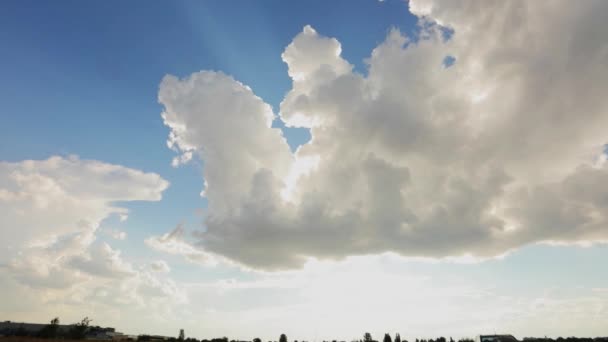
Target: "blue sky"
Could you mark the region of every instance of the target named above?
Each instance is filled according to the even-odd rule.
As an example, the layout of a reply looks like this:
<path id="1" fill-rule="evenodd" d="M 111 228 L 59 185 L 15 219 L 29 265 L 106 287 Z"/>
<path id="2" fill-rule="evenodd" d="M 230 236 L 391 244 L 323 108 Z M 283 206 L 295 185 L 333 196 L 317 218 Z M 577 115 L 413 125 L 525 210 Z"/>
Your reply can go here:
<path id="1" fill-rule="evenodd" d="M 174 334 L 181 327 L 194 337 L 274 338 L 283 331 L 295 339 L 358 339 L 365 329 L 375 334 L 401 332 L 405 338 L 430 337 L 437 332 L 460 337 L 495 331 L 518 335 L 605 335 L 608 315 L 608 274 L 602 271 L 607 256 L 608 139 L 604 133 L 608 68 L 605 62 L 606 2 L 592 1 L 573 9 L 565 3 L 461 3 L 430 0 L 302 1 L 74 1 L 44 2 L 27 0 L 0 2 L 1 81 L 0 154 L 0 237 L 8 247 L 0 254 L 0 287 L 14 299 L 0 304 L 0 316 L 22 321 L 45 321 L 59 314 L 66 323 L 88 314 L 97 323 L 132 333 Z M 192 160 L 172 167 L 173 158 L 192 155 Z M 265 123 L 268 105 L 276 116 L 270 128 Z M 554 13 L 554 20 L 539 14 Z"/>
<path id="2" fill-rule="evenodd" d="M 235 8 L 233 3 L 222 1 L 97 2 L 87 3 L 67 1 L 60 6 L 25 1 L 4 3 L 0 32 L 4 47 L 4 62 L 0 66 L 4 79 L 1 86 L 6 117 L 1 128 L 0 154 L 4 160 L 42 159 L 54 154 L 67 155 L 74 154 L 87 159 L 96 159 L 162 174 L 171 184 L 161 204 L 127 204 L 133 211 L 132 224 L 159 232 L 172 228 L 178 221 L 191 221 L 194 210 L 206 204 L 197 194 L 202 187 L 200 164 L 176 169 L 169 164 L 173 154 L 164 144 L 168 133 L 159 114 L 162 108 L 157 101 L 158 84 L 164 75 L 173 74 L 182 77 L 199 70 L 221 70 L 248 85 L 261 97 L 276 109 L 290 86 L 286 65 L 280 59 L 281 52 L 304 25 L 309 24 L 342 42 L 344 55 L 363 72 L 371 50 L 383 40 L 391 27 L 398 27 L 407 32 L 416 30 L 416 18 L 408 12 L 406 3 L 398 1 L 380 3 L 362 1 L 356 4 L 349 1 L 298 3 L 269 1 L 262 4 L 244 3 Z M 310 138 L 306 129 L 289 128 L 278 121 L 274 124 L 281 128 L 293 149 Z M 348 16 L 336 15 L 345 10 L 350 11 Z M 17 146 L 10 142 L 21 141 Z"/>

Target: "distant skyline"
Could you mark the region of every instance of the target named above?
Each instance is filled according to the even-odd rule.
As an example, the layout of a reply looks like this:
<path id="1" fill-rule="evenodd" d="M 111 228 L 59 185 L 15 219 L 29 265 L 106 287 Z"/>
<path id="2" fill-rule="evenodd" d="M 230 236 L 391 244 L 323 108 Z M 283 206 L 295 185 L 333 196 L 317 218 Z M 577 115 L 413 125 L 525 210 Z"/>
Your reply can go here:
<path id="1" fill-rule="evenodd" d="M 608 336 L 608 133 L 608 2 L 600 0 L 566 1 L 397 0 L 273 1 L 12 1 L 0 2 L 1 79 L 0 156 L 0 320 L 44 323 L 59 315 L 62 323 L 78 322 L 84 316 L 128 334 L 146 333 L 173 336 L 182 328 L 188 337 L 275 340 L 283 332 L 292 340 L 358 340 L 366 330 L 379 340 L 386 332 L 406 339 L 443 336 L 457 338 L 497 332 L 523 336 Z"/>

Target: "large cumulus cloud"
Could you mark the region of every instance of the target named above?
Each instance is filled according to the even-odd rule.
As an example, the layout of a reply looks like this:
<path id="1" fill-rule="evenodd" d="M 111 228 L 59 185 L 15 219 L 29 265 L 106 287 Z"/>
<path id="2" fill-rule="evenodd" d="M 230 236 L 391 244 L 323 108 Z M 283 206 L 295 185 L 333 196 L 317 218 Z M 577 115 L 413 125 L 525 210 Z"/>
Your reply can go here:
<path id="1" fill-rule="evenodd" d="M 181 80 L 169 75 L 161 83 L 159 97 L 166 126 L 171 128 L 169 145 L 180 152 L 178 164 L 196 155 L 204 161 L 205 195 L 210 202 L 199 247 L 245 264 L 266 269 L 298 267 L 309 257 L 332 258 L 391 251 L 407 256 L 447 257 L 468 254 L 485 257 L 498 255 L 526 244 L 551 241 L 567 243 L 608 240 L 608 167 L 603 156 L 608 124 L 608 26 L 608 2 L 590 0 L 573 6 L 566 2 L 437 1 L 412 0 L 409 9 L 420 18 L 420 35 L 411 38 L 394 29 L 370 54 L 366 75 L 354 71 L 353 66 L 341 56 L 341 44 L 306 25 L 281 54 L 294 84 L 280 105 L 279 116 L 287 126 L 310 128 L 312 139 L 292 154 L 280 130 L 271 127 L 272 109 L 246 86 L 221 72 L 201 71 Z M 444 61 L 449 56 L 456 61 L 449 67 Z"/>

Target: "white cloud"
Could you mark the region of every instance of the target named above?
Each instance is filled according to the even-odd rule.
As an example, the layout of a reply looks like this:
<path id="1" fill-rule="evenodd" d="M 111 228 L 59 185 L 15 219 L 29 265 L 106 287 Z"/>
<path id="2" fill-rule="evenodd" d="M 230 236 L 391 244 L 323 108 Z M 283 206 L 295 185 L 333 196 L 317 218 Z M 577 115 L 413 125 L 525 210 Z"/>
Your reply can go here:
<path id="1" fill-rule="evenodd" d="M 150 266 L 151 270 L 155 272 L 166 273 L 170 272 L 170 268 L 168 264 L 163 260 L 160 260 L 152 262 L 151 261 Z"/>
<path id="2" fill-rule="evenodd" d="M 120 251 L 96 239 L 99 234 L 108 234 L 120 239 L 124 237 L 124 232 L 100 227 L 102 221 L 115 214 L 121 222 L 126 220 L 128 212 L 120 203 L 126 201 L 158 201 L 169 183 L 158 175 L 92 160 L 84 160 L 77 157 L 52 157 L 46 160 L 30 160 L 12 163 L 0 161 L 0 240 L 4 243 L 0 253 L 0 287 L 8 294 L 0 306 L 0 315 L 26 321 L 46 321 L 51 317 L 60 316 L 63 322 L 75 322 L 86 314 L 99 323 L 134 329 L 124 324 L 125 317 L 140 317 L 144 323 L 174 316 L 176 307 L 188 302 L 184 290 L 163 272 L 153 272 L 145 268 L 146 264 L 135 265 Z M 160 263 L 159 271 L 168 271 L 168 265 Z M 141 326 L 139 331 L 150 331 Z"/>
<path id="3" fill-rule="evenodd" d="M 108 228 L 104 228 L 106 229 L 102 229 L 102 232 L 107 235 L 117 240 L 125 240 L 127 237 L 127 233 L 123 231 L 116 229 Z"/>
<path id="4" fill-rule="evenodd" d="M 99 324 L 116 327 L 118 330 L 133 333 L 168 333 L 159 327 L 174 321 L 180 311 L 180 307 L 188 303 L 188 297 L 183 288 L 165 274 L 141 270 L 123 278 L 90 276 L 78 278 L 76 283 L 70 283 L 71 278 L 67 278 L 63 285 L 52 287 L 46 286 L 42 287 L 24 286 L 20 279 L 12 277 L 0 277 L 0 287 L 11 296 L 4 297 L 0 310 L 0 314 L 16 321 L 26 321 L 41 322 L 48 321 L 49 317 L 59 316 L 63 322 L 69 323 L 76 322 L 85 315 L 91 317 Z M 60 275 L 49 279 L 59 279 Z M 150 322 L 154 322 L 155 326 L 151 327 Z"/>
<path id="5" fill-rule="evenodd" d="M 103 243 L 87 252 L 89 253 L 75 256 L 68 261 L 68 265 L 83 272 L 97 276 L 113 278 L 120 278 L 134 274 L 134 271 L 131 265 L 122 260 L 120 256 L 120 251 L 114 250 L 107 243 Z"/>
<path id="6" fill-rule="evenodd" d="M 125 167 L 92 160 L 82 160 L 77 157 L 64 158 L 55 156 L 45 160 L 28 160 L 14 163 L 0 162 L 0 207 L 0 238 L 9 247 L 0 251 L 0 260 L 5 260 L 15 255 L 21 247 L 58 238 L 64 235 L 84 230 L 95 230 L 103 219 L 112 214 L 127 214 L 128 210 L 113 203 L 120 201 L 145 200 L 154 201 L 160 200 L 162 192 L 169 184 L 156 174 L 143 172 Z"/>
<path id="7" fill-rule="evenodd" d="M 180 80 L 172 76 L 165 76 L 160 87 L 159 98 L 166 108 L 162 115 L 165 124 L 172 129 L 168 144 L 185 155 L 180 161 L 187 161 L 193 151 L 207 161 L 205 165 L 205 178 L 208 185 L 205 190 L 205 196 L 214 200 L 209 202 L 209 210 L 226 213 L 235 209 L 234 204 L 249 188 L 252 180 L 262 167 L 272 164 L 272 171 L 279 177 L 283 177 L 287 174 L 291 158 L 290 150 L 280 130 L 270 127 L 274 115 L 270 106 L 254 95 L 250 88 L 222 73 L 214 72 L 202 72 L 193 74 L 186 79 Z M 183 103 L 184 95 L 190 99 L 188 103 Z M 247 150 L 242 149 L 243 145 L 249 146 Z"/>
<path id="8" fill-rule="evenodd" d="M 122 214 L 119 214 L 119 218 L 120 222 L 123 222 L 127 220 L 128 218 L 128 214 L 124 213 L 120 213 Z"/>
<path id="9" fill-rule="evenodd" d="M 394 29 L 370 54 L 367 75 L 358 74 L 342 56 L 338 40 L 324 37 L 307 25 L 282 54 L 294 85 L 280 105 L 280 117 L 287 125 L 310 128 L 312 139 L 292 154 L 279 130 L 270 127 L 271 109 L 247 87 L 223 73 L 200 71 L 183 80 L 168 75 L 160 85 L 159 102 L 165 107 L 163 117 L 170 130 L 169 145 L 183 153 L 192 153 L 204 160 L 205 195 L 210 203 L 198 247 L 250 266 L 269 269 L 299 267 L 310 257 L 337 259 L 352 255 L 388 252 L 425 257 L 492 257 L 527 244 L 549 242 L 575 243 L 608 240 L 608 167 L 600 161 L 607 141 L 608 42 L 602 38 L 608 34 L 608 2 L 591 0 L 574 7 L 565 2 L 529 2 L 469 1 L 461 2 L 412 0 L 409 9 L 421 18 L 421 36 L 410 38 Z M 446 55 L 456 59 L 450 68 L 442 67 Z M 446 27 L 454 31 L 449 40 L 445 38 Z"/>
<path id="10" fill-rule="evenodd" d="M 100 223 L 111 215 L 116 214 L 123 220 L 129 211 L 115 203 L 122 201 L 142 200 L 147 201 L 158 201 L 169 183 L 158 175 L 92 160 L 83 160 L 75 156 L 67 158 L 55 156 L 45 160 L 29 160 L 18 162 L 0 162 L 0 239 L 6 247 L 0 250 L 0 264 L 7 265 L 0 270 L 3 276 L 24 285 L 48 301 L 50 293 L 59 296 L 86 290 L 94 280 L 100 283 L 123 280 L 134 277 L 136 273 L 131 264 L 123 259 L 120 252 L 107 244 L 95 242 Z M 118 232 L 117 238 L 124 238 L 124 233 Z"/>

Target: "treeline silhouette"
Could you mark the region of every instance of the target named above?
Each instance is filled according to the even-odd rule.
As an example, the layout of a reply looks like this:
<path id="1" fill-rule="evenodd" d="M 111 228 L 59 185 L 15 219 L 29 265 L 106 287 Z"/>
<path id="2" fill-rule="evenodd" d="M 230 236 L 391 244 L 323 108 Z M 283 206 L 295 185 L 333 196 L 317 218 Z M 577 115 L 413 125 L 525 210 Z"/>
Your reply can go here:
<path id="1" fill-rule="evenodd" d="M 90 325 L 92 320 L 85 316 L 80 322 L 69 325 L 59 325 L 59 318 L 55 318 L 51 320 L 50 324 L 45 325 L 37 331 L 28 330 L 22 327 L 10 330 L 0 330 L 0 336 L 33 337 L 47 339 L 62 339 L 81 340 L 97 332 L 114 331 L 114 328 L 105 328 Z M 261 339 L 256 337 L 251 340 L 236 340 L 225 337 L 206 339 L 198 339 L 190 337 L 186 338 L 182 329 L 177 337 L 169 337 L 143 334 L 133 338 L 125 336 L 122 340 L 128 340 L 140 342 L 158 342 L 162 341 L 167 342 L 263 342 Z M 559 337 L 554 339 L 545 337 L 541 338 L 525 337 L 522 342 L 608 342 L 608 337 L 598 337 L 594 338 L 582 337 Z M 436 338 L 417 338 L 410 342 L 476 342 L 471 338 L 461 338 L 456 341 L 452 337 L 446 338 L 441 336 Z M 388 333 L 383 336 L 382 342 L 409 342 L 408 340 L 402 339 L 399 333 L 395 334 L 394 340 Z M 349 342 L 381 342 L 374 339 L 370 333 L 367 332 L 363 334 L 362 339 L 354 339 Z M 285 334 L 281 334 L 278 340 L 279 342 L 290 342 Z M 323 342 L 346 342 L 345 340 L 323 340 Z M 309 342 L 305 340 L 295 340 L 292 342 Z M 501 342 L 500 337 L 496 341 Z M 277 342 L 271 340 L 267 342 Z"/>
<path id="2" fill-rule="evenodd" d="M 83 318 L 81 321 L 74 324 L 61 326 L 59 323 L 59 318 L 57 317 L 50 321 L 50 324 L 44 326 L 37 331 L 28 330 L 22 326 L 15 329 L 8 329 L 0 331 L 0 334 L 6 336 L 29 337 L 35 337 L 49 339 L 63 339 L 80 340 L 85 338 L 87 333 L 96 329 L 103 329 L 100 327 L 94 327 L 90 326 L 91 319 L 87 317 Z"/>
<path id="3" fill-rule="evenodd" d="M 522 340 L 524 341 L 535 342 L 608 342 L 608 337 L 585 338 L 573 337 L 566 337 L 568 338 L 559 337 L 555 339 L 549 338 L 541 338 L 527 337 Z M 219 338 L 205 339 L 198 340 L 195 338 L 187 338 L 182 341 L 189 342 L 262 342 L 261 338 L 255 338 L 251 340 L 240 340 L 230 339 L 227 337 L 223 337 Z M 475 340 L 471 338 L 462 338 L 455 340 L 452 338 L 438 337 L 436 338 L 417 338 L 411 342 L 475 342 Z M 393 339 L 390 334 L 385 334 L 382 342 L 410 342 L 407 340 L 401 338 L 398 332 Z M 370 333 L 365 333 L 362 339 L 349 341 L 352 342 L 380 342 L 377 340 L 373 339 Z M 158 337 L 147 335 L 140 335 L 137 340 L 143 342 L 158 341 Z M 279 342 L 289 342 L 285 334 L 281 334 L 278 341 Z M 181 339 L 170 337 L 165 341 L 172 342 L 181 342 Z M 345 342 L 347 341 L 334 339 L 335 340 L 323 340 L 323 342 Z M 306 340 L 293 340 L 293 342 L 309 342 Z M 276 340 L 274 341 L 270 340 L 266 342 L 277 342 Z"/>

